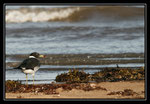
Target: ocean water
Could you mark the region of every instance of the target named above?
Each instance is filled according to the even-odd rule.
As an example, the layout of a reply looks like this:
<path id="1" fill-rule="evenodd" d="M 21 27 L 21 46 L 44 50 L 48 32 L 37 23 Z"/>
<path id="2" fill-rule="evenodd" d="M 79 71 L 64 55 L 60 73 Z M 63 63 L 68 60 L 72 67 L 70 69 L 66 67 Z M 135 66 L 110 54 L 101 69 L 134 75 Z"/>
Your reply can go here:
<path id="1" fill-rule="evenodd" d="M 64 7 L 58 8 L 49 6 L 52 8 L 37 8 L 33 7 L 29 8 L 6 9 L 6 54 L 28 54 L 34 51 L 45 54 L 64 54 L 75 53 L 73 54 L 86 53 L 144 53 L 144 8 L 132 7 L 126 7 L 112 6 L 104 7 L 106 6 L 83 7 Z"/>
<path id="2" fill-rule="evenodd" d="M 5 39 L 5 43 L 6 55 L 19 54 L 28 54 L 35 51 L 44 54 L 88 54 L 86 53 L 93 54 L 106 54 L 129 53 L 144 53 L 144 6 L 6 6 L 6 11 L 5 20 L 6 24 L 5 33 L 6 31 Z M 37 81 L 41 76 L 39 75 L 43 74 L 43 79 L 48 80 L 53 80 L 58 73 L 63 73 L 60 71 L 49 71 L 49 77 L 45 78 L 44 76 L 47 72 L 43 71 L 39 71 L 37 75 Z M 15 70 L 6 70 L 6 80 L 11 79 L 16 80 L 20 77 L 23 81 L 23 78 L 19 71 L 18 74 L 14 75 Z M 97 71 L 97 69 L 93 70 L 93 68 L 90 73 Z M 11 62 L 15 60 L 6 60 L 6 62 Z"/>

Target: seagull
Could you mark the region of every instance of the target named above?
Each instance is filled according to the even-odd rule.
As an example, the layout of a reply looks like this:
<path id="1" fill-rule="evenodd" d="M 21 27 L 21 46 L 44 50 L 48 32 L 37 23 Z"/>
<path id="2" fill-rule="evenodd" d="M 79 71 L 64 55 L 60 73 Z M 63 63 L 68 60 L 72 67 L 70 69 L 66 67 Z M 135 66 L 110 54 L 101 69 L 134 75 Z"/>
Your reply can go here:
<path id="1" fill-rule="evenodd" d="M 38 54 L 40 53 L 34 52 L 29 55 L 29 58 L 26 59 L 17 67 L 14 69 L 21 69 L 24 74 L 25 72 L 26 76 L 26 85 L 28 85 L 28 78 L 27 74 L 32 74 L 33 78 L 33 86 L 34 84 L 34 79 L 35 73 L 40 67 L 40 61 L 36 58 L 42 57 L 46 57 L 43 55 Z"/>

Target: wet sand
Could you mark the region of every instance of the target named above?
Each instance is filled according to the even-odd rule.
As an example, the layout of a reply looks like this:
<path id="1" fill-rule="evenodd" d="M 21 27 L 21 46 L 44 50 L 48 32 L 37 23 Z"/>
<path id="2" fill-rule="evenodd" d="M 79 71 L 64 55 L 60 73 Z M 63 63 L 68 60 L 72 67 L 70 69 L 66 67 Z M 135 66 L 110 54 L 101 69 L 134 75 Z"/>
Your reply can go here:
<path id="1" fill-rule="evenodd" d="M 40 92 L 36 91 L 38 92 L 19 93 L 6 93 L 6 99 L 40 99 L 88 99 L 86 98 L 91 99 L 144 99 L 145 97 L 145 81 L 143 80 L 139 80 L 135 81 L 128 81 L 112 82 L 108 82 L 94 83 L 90 83 L 90 86 L 95 90 L 85 91 L 80 89 L 76 89 L 74 88 L 71 90 L 65 90 L 62 88 L 58 88 L 56 89 L 56 93 L 51 94 L 47 94 Z M 101 87 L 101 89 L 96 89 L 97 87 Z"/>
<path id="2" fill-rule="evenodd" d="M 125 53 L 121 54 L 47 54 L 46 53 L 45 58 L 41 58 L 40 61 L 42 65 L 103 65 L 114 64 L 118 64 L 135 63 L 144 63 L 144 54 L 142 53 Z M 23 60 L 27 58 L 28 56 L 29 55 L 21 54 L 23 55 L 19 54 L 21 55 L 17 54 L 19 55 L 6 55 L 6 58 L 9 58 L 16 61 L 17 62 L 7 62 L 6 65 L 11 67 L 15 67 L 21 63 L 22 61 Z M 109 59 L 107 58 L 116 58 L 115 60 Z M 117 59 L 117 58 L 121 58 L 122 59 Z M 125 58 L 129 58 L 128 60 Z"/>

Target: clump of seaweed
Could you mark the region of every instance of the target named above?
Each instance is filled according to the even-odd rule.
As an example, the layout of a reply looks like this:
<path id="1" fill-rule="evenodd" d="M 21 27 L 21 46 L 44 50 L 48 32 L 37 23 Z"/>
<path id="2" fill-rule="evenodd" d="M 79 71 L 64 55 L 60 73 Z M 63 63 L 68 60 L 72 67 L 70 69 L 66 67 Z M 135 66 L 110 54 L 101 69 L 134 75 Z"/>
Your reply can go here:
<path id="1" fill-rule="evenodd" d="M 144 75 L 145 73 L 143 68 L 136 69 L 124 68 L 107 68 L 105 69 L 101 69 L 103 70 L 93 73 L 95 74 L 90 74 L 83 72 L 85 71 L 74 70 L 76 69 L 72 70 L 68 70 L 70 71 L 68 73 L 64 73 L 59 75 L 58 74 L 55 80 L 57 81 L 55 82 L 59 82 L 74 83 L 79 83 L 92 81 L 101 82 L 109 81 L 111 82 L 122 81 L 139 80 L 144 80 Z"/>
<path id="2" fill-rule="evenodd" d="M 58 89 L 69 91 L 71 91 L 73 89 L 78 89 L 86 91 L 97 90 L 103 90 L 107 91 L 107 89 L 100 86 L 95 85 L 97 84 L 85 83 L 75 83 L 65 84 L 67 83 L 63 84 L 55 84 L 57 83 L 50 84 L 46 84 L 32 85 L 28 85 L 28 86 L 24 84 L 19 84 L 21 83 L 14 85 L 16 84 L 11 84 L 14 83 L 19 83 L 16 81 L 12 81 L 8 80 L 10 81 L 6 81 L 6 92 L 8 93 L 10 92 L 17 93 L 15 92 L 20 93 L 25 93 L 34 92 L 32 93 L 37 94 L 41 92 L 47 95 L 55 94 L 59 94 L 60 90 L 59 92 Z M 18 96 L 18 98 L 23 98 L 20 96 Z"/>
<path id="3" fill-rule="evenodd" d="M 106 95 L 116 95 L 129 96 L 139 95 L 139 94 L 130 89 L 124 89 L 124 91 L 111 92 Z"/>
<path id="4" fill-rule="evenodd" d="M 18 81 L 7 80 L 5 84 L 6 92 L 15 92 L 21 87 L 21 83 L 22 82 Z"/>
<path id="5" fill-rule="evenodd" d="M 110 81 L 112 82 L 117 81 L 121 81 L 125 80 L 123 81 L 138 80 L 143 80 L 144 78 L 144 69 L 135 69 L 121 68 L 122 69 L 117 68 L 113 68 L 111 69 L 105 69 L 99 72 L 97 72 L 93 74 L 91 79 L 97 82 Z"/>
<path id="6" fill-rule="evenodd" d="M 90 74 L 83 72 L 85 71 L 80 71 L 76 69 L 72 69 L 74 70 L 69 70 L 69 72 L 68 73 L 64 73 L 56 76 L 56 77 L 55 81 L 58 82 L 74 83 L 85 83 L 89 81 L 89 76 Z"/>

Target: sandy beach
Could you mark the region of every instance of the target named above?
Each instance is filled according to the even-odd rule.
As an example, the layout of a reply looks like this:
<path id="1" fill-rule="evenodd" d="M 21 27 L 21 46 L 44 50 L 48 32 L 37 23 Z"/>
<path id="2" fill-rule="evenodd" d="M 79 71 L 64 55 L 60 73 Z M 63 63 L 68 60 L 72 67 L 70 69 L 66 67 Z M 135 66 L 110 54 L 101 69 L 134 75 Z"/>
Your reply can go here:
<path id="1" fill-rule="evenodd" d="M 46 94 L 41 92 L 35 91 L 36 92 L 20 93 L 6 93 L 6 99 L 40 99 L 77 99 L 87 99 L 85 98 L 92 99 L 126 99 L 144 99 L 145 97 L 145 81 L 143 80 L 139 80 L 141 81 L 127 81 L 113 82 L 109 82 L 93 83 L 89 83 L 93 90 L 87 91 L 86 91 L 79 89 L 74 88 L 70 90 L 65 90 L 62 88 L 57 88 L 55 93 L 53 94 Z M 95 88 L 99 87 L 102 89 L 97 89 Z"/>

